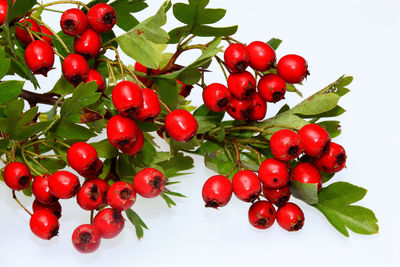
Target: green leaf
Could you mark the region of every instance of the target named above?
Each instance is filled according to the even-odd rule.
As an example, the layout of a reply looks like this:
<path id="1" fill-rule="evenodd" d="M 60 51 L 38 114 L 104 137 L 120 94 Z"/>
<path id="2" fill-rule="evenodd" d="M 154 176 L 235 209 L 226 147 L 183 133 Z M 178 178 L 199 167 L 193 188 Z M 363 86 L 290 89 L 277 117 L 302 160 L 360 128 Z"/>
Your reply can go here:
<path id="1" fill-rule="evenodd" d="M 325 94 L 320 94 L 314 95 L 293 108 L 291 112 L 295 114 L 309 115 L 313 115 L 321 113 L 326 112 L 334 108 L 337 104 L 340 98 L 340 96 L 334 93 L 323 93 Z"/>
<path id="2" fill-rule="evenodd" d="M 36 0 L 18 0 L 13 4 L 12 5 L 12 1 L 9 0 L 9 7 L 12 7 L 9 9 L 11 9 L 8 14 L 9 20 L 10 21 L 14 19 L 18 16 L 25 14 L 28 11 L 36 4 Z"/>
<path id="3" fill-rule="evenodd" d="M 177 77 L 179 81 L 186 85 L 193 85 L 197 83 L 198 83 L 201 78 L 201 73 L 198 69 L 192 68 L 188 68 L 190 69 L 186 69 L 184 72 L 180 73 L 178 77 Z"/>
<path id="4" fill-rule="evenodd" d="M 59 137 L 69 139 L 86 140 L 90 138 L 95 136 L 95 134 L 87 128 L 77 124 L 71 122 L 65 119 L 61 119 L 52 129 L 52 133 L 53 132 L 59 136 Z"/>
<path id="5" fill-rule="evenodd" d="M 21 114 L 23 110 L 24 106 L 24 100 L 15 98 L 7 103 L 5 108 L 4 113 L 9 119 L 13 119 L 17 120 L 18 119 L 22 116 Z"/>
<path id="6" fill-rule="evenodd" d="M 186 198 L 186 196 L 180 193 L 167 190 L 164 190 L 163 193 L 166 194 L 175 196 L 179 197 L 183 197 Z"/>
<path id="7" fill-rule="evenodd" d="M 143 236 L 144 235 L 144 231 L 143 228 L 148 229 L 148 228 L 138 214 L 131 209 L 129 209 L 125 211 L 125 213 L 129 220 L 134 226 L 136 230 L 136 234 L 138 239 L 140 240 Z"/>
<path id="8" fill-rule="evenodd" d="M 169 207 L 171 208 L 172 206 L 176 206 L 176 204 L 169 196 L 164 193 L 161 194 L 162 197 L 165 201 L 168 206 Z"/>
<path id="9" fill-rule="evenodd" d="M 65 79 L 63 75 L 56 83 L 51 91 L 53 93 L 59 94 L 64 96 L 70 94 L 75 90 L 74 86 Z"/>
<path id="10" fill-rule="evenodd" d="M 23 113 L 22 117 L 16 122 L 15 127 L 16 128 L 18 129 L 25 126 L 26 124 L 30 123 L 34 119 L 37 114 L 38 110 L 38 107 L 36 106 Z"/>
<path id="11" fill-rule="evenodd" d="M 142 162 L 146 165 L 151 165 L 156 154 L 157 153 L 155 148 L 151 143 L 146 140 L 144 143 L 143 147 L 139 153 L 137 155 L 137 160 Z"/>
<path id="12" fill-rule="evenodd" d="M 50 121 L 47 121 L 43 122 L 39 122 L 29 125 L 17 130 L 17 131 L 14 138 L 15 140 L 20 141 L 25 139 L 29 137 L 37 134 L 46 129 L 51 123 Z"/>
<path id="13" fill-rule="evenodd" d="M 154 79 L 160 99 L 171 109 L 175 109 L 177 102 L 179 92 L 176 81 L 173 79 Z"/>
<path id="14" fill-rule="evenodd" d="M 119 1 L 114 1 L 114 2 L 110 4 L 114 9 L 117 15 L 117 26 L 124 30 L 125 31 L 129 31 L 139 23 L 137 19 L 130 13 L 133 13 L 138 12 L 148 7 L 148 6 L 145 2 L 145 0 L 121 0 Z"/>
<path id="15" fill-rule="evenodd" d="M 223 118 L 225 113 L 223 112 L 214 112 L 210 110 L 209 110 L 204 104 L 200 106 L 194 111 L 193 116 L 198 117 L 196 118 L 204 117 L 211 121 L 215 123 L 221 122 Z"/>
<path id="16" fill-rule="evenodd" d="M 92 143 L 91 144 L 96 150 L 100 158 L 110 159 L 110 158 L 118 156 L 119 154 L 118 150 L 114 147 L 112 146 L 108 140 L 109 139 L 106 139 L 98 142 Z"/>
<path id="17" fill-rule="evenodd" d="M 282 42 L 283 41 L 277 38 L 272 38 L 266 43 L 269 45 L 275 50 L 277 50 L 277 49 L 280 45 Z"/>
<path id="18" fill-rule="evenodd" d="M 298 181 L 294 180 L 293 179 L 290 186 L 290 190 L 293 196 L 304 201 L 310 205 L 315 204 L 318 202 L 318 184 L 316 183 L 302 183 Z"/>
<path id="19" fill-rule="evenodd" d="M 316 123 L 324 128 L 329 133 L 331 138 L 334 138 L 340 135 L 341 131 L 340 121 L 323 121 L 323 122 Z"/>
<path id="20" fill-rule="evenodd" d="M 295 92 L 297 94 L 301 97 L 303 97 L 302 93 L 292 84 L 288 83 L 286 83 L 286 87 L 287 91 L 291 92 Z"/>
<path id="21" fill-rule="evenodd" d="M 72 36 L 67 35 L 62 31 L 61 31 L 56 34 L 63 40 L 63 41 L 71 52 L 75 51 L 74 50 L 74 37 Z M 64 57 L 68 56 L 69 53 L 68 52 L 64 47 L 56 36 L 53 36 L 52 38 L 53 44 L 59 53 Z"/>
<path id="22" fill-rule="evenodd" d="M 2 79 L 7 73 L 9 71 L 11 62 L 10 59 L 6 58 L 6 54 L 3 47 L 0 47 L 0 79 Z"/>
<path id="23" fill-rule="evenodd" d="M 182 153 L 177 153 L 175 156 L 168 160 L 161 162 L 160 162 L 156 164 L 163 168 L 165 175 L 169 178 L 178 176 L 183 175 L 182 171 L 188 170 L 194 167 L 193 163 L 194 163 L 192 158 L 188 156 L 184 156 L 184 154 Z"/>
<path id="24" fill-rule="evenodd" d="M 24 82 L 22 81 L 15 81 L 11 80 L 13 81 L 6 81 L 0 82 L 0 104 L 3 104 L 17 97 L 22 91 L 23 85 L 24 87 Z"/>

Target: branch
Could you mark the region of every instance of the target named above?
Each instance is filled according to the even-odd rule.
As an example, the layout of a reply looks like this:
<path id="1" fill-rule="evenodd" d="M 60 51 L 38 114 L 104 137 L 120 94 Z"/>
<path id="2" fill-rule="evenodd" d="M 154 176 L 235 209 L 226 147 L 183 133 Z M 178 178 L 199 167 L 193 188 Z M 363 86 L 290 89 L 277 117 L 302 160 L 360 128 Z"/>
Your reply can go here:
<path id="1" fill-rule="evenodd" d="M 18 96 L 24 99 L 30 104 L 37 105 L 35 104 L 40 104 L 55 105 L 57 102 L 59 98 L 59 95 L 55 94 L 40 94 L 32 92 L 26 90 L 22 90 L 21 94 Z M 62 101 L 58 101 L 58 106 L 60 106 L 62 105 Z"/>

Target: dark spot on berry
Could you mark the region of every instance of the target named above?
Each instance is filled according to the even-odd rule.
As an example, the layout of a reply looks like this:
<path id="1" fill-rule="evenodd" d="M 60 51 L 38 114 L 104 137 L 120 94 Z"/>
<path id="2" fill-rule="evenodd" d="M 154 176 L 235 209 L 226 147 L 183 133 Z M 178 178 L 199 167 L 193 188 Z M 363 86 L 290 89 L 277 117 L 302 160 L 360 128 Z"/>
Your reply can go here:
<path id="1" fill-rule="evenodd" d="M 61 216 L 61 210 L 57 209 L 58 210 L 54 210 L 52 213 L 58 218 L 62 217 Z"/>
<path id="2" fill-rule="evenodd" d="M 245 96 L 248 97 L 253 95 L 256 91 L 254 88 L 250 87 L 245 91 Z"/>
<path id="3" fill-rule="evenodd" d="M 131 191 L 127 188 L 123 188 L 125 189 L 121 190 L 120 195 L 121 199 L 125 199 L 123 200 L 129 199 L 131 195 Z"/>
<path id="4" fill-rule="evenodd" d="M 47 74 L 50 69 L 51 68 L 45 67 L 41 67 L 41 68 L 35 71 L 34 73 L 36 74 L 40 74 L 46 77 L 47 77 Z"/>
<path id="5" fill-rule="evenodd" d="M 219 206 L 219 204 L 215 201 L 211 200 L 213 201 L 210 201 L 206 202 L 205 207 L 207 207 L 218 208 Z"/>
<path id="6" fill-rule="evenodd" d="M 93 160 L 95 161 L 92 161 L 88 168 L 88 170 L 96 170 L 98 168 L 98 164 L 97 160 Z"/>
<path id="7" fill-rule="evenodd" d="M 223 98 L 221 99 L 217 102 L 217 106 L 220 108 L 224 108 L 228 105 L 229 101 L 228 98 Z"/>
<path id="8" fill-rule="evenodd" d="M 283 95 L 283 93 L 281 92 L 274 92 L 273 95 L 273 101 L 276 102 L 277 102 L 282 99 Z"/>
<path id="9" fill-rule="evenodd" d="M 303 226 L 304 222 L 304 220 L 299 220 L 294 226 L 293 224 L 292 231 L 296 231 L 300 230 Z"/>
<path id="10" fill-rule="evenodd" d="M 111 12 L 106 13 L 103 17 L 103 23 L 107 25 L 109 25 L 113 24 L 113 23 L 116 18 L 115 14 Z"/>
<path id="11" fill-rule="evenodd" d="M 273 182 L 276 182 L 274 183 L 278 182 L 278 178 L 273 178 Z"/>
<path id="12" fill-rule="evenodd" d="M 232 108 L 232 112 L 236 113 L 234 112 L 236 112 L 236 108 Z"/>
<path id="13" fill-rule="evenodd" d="M 268 224 L 268 219 L 264 218 L 260 218 L 257 223 L 258 225 L 265 226 Z"/>
<path id="14" fill-rule="evenodd" d="M 327 153 L 329 151 L 330 145 L 330 139 L 325 145 L 323 149 L 323 153 Z"/>
<path id="15" fill-rule="evenodd" d="M 248 119 L 250 117 L 252 110 L 251 108 L 247 108 L 247 109 L 241 111 L 241 114 L 244 119 Z"/>
<path id="16" fill-rule="evenodd" d="M 59 230 L 59 226 L 58 225 L 56 226 L 51 230 L 49 238 L 48 238 L 49 240 L 53 237 L 58 235 Z"/>
<path id="17" fill-rule="evenodd" d="M 280 198 L 279 198 L 277 202 L 277 206 L 280 207 L 284 206 L 287 202 L 289 200 L 289 196 L 284 196 Z"/>
<path id="18" fill-rule="evenodd" d="M 91 55 L 87 53 L 80 53 L 81 57 L 82 56 L 87 60 L 89 60 L 91 57 Z"/>
<path id="19" fill-rule="evenodd" d="M 153 178 L 154 179 L 149 182 L 149 183 L 153 188 L 158 190 L 159 189 L 160 189 L 163 184 L 163 179 L 161 177 L 157 176 Z"/>
<path id="20" fill-rule="evenodd" d="M 269 210 L 270 215 L 273 215 L 274 213 L 273 209 L 271 207 Z"/>
<path id="21" fill-rule="evenodd" d="M 247 67 L 248 65 L 243 61 L 238 62 L 235 66 L 235 69 L 238 71 L 244 71 Z"/>
<path id="22" fill-rule="evenodd" d="M 23 176 L 18 180 L 18 184 L 22 186 L 26 186 L 29 182 L 30 179 L 29 176 Z"/>
<path id="23" fill-rule="evenodd" d="M 88 232 L 84 232 L 80 234 L 79 237 L 80 241 L 85 244 L 90 243 L 90 242 L 92 239 L 92 234 Z"/>
<path id="24" fill-rule="evenodd" d="M 298 154 L 299 150 L 298 146 L 291 146 L 288 151 L 288 154 L 293 157 L 296 157 Z"/>
<path id="25" fill-rule="evenodd" d="M 73 20 L 71 19 L 67 20 L 65 20 L 64 23 L 64 27 L 68 32 L 72 32 L 76 30 L 76 26 Z"/>
<path id="26" fill-rule="evenodd" d="M 117 143 L 119 147 L 125 147 L 130 144 L 130 143 L 128 139 L 122 139 L 124 140 L 119 140 Z"/>
<path id="27" fill-rule="evenodd" d="M 342 153 L 340 154 L 336 157 L 336 162 L 338 165 L 342 165 L 345 161 L 346 160 L 345 156 L 346 155 Z"/>
<path id="28" fill-rule="evenodd" d="M 80 189 L 80 185 L 81 184 L 77 183 L 74 188 L 73 191 L 73 195 L 75 196 L 79 190 Z"/>
<path id="29" fill-rule="evenodd" d="M 255 194 L 251 196 L 248 200 L 248 201 L 252 203 L 258 199 L 258 194 Z"/>
<path id="30" fill-rule="evenodd" d="M 90 190 L 90 198 L 92 201 L 96 201 L 98 198 L 100 194 L 98 186 L 95 184 L 94 183 Z"/>
<path id="31" fill-rule="evenodd" d="M 115 210 L 113 210 L 112 216 L 114 220 L 115 221 L 111 223 L 114 223 L 119 222 L 123 222 L 124 220 L 120 212 L 121 211 Z"/>
<path id="32" fill-rule="evenodd" d="M 77 75 L 76 75 L 72 77 L 71 78 L 71 82 L 74 84 L 78 84 L 82 82 L 83 82 L 82 76 L 79 74 Z"/>
<path id="33" fill-rule="evenodd" d="M 152 117 L 148 117 L 143 120 L 145 122 L 153 122 L 154 120 L 154 118 Z"/>
<path id="34" fill-rule="evenodd" d="M 134 118 L 135 113 L 136 115 L 137 109 L 138 108 L 133 107 L 131 108 L 130 108 L 126 110 L 125 109 L 125 113 L 131 118 Z"/>
<path id="35" fill-rule="evenodd" d="M 322 166 L 323 170 L 327 171 L 329 169 L 325 166 Z"/>

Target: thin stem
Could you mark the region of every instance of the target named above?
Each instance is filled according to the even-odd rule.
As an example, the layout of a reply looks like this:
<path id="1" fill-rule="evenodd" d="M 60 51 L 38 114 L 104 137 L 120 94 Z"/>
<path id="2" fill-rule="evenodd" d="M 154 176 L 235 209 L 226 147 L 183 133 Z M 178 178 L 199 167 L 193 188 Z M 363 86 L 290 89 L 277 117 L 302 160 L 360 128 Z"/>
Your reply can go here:
<path id="1" fill-rule="evenodd" d="M 109 74 L 110 74 L 114 84 L 115 86 L 117 82 L 116 81 L 115 75 L 110 62 L 107 61 L 107 68 L 109 72 Z"/>
<path id="2" fill-rule="evenodd" d="M 64 13 L 64 11 L 57 10 L 48 8 L 43 8 L 43 10 L 53 12 L 60 13 Z"/>
<path id="3" fill-rule="evenodd" d="M 20 202 L 16 196 L 15 192 L 16 191 L 12 190 L 12 196 L 15 201 L 31 216 L 32 216 L 32 213 Z"/>
<path id="4" fill-rule="evenodd" d="M 90 213 L 90 224 L 93 224 L 94 210 L 91 210 Z"/>
<path id="5" fill-rule="evenodd" d="M 37 160 L 32 156 L 28 154 L 29 157 L 41 168 L 48 174 L 51 174 L 51 172 L 47 169 Z M 25 152 L 24 150 L 23 153 Z"/>
<path id="6" fill-rule="evenodd" d="M 165 102 L 163 102 L 160 98 L 159 100 L 160 102 L 168 112 L 169 113 L 171 113 L 171 111 L 168 106 L 167 106 Z"/>
<path id="7" fill-rule="evenodd" d="M 55 1 L 50 3 L 44 4 L 39 4 L 39 7 L 34 8 L 27 12 L 29 13 L 33 13 L 35 11 L 41 9 L 39 8 L 44 8 L 50 6 L 61 4 L 74 4 L 79 5 L 83 7 L 87 10 L 89 10 L 89 7 L 83 3 L 79 1 L 67 0 L 63 0 L 59 1 Z"/>
<path id="8" fill-rule="evenodd" d="M 225 66 L 222 60 L 217 56 L 215 56 L 216 59 L 222 71 L 226 81 L 228 80 L 228 76 L 227 74 L 224 66 Z"/>
<path id="9" fill-rule="evenodd" d="M 0 157 L 0 161 L 2 161 L 2 163 L 6 165 L 7 163 L 6 159 L 5 161 L 2 157 Z"/>
<path id="10" fill-rule="evenodd" d="M 38 39 L 42 41 L 44 41 L 42 37 L 42 35 L 46 35 L 42 33 L 34 32 L 32 30 L 32 34 Z M 60 54 L 56 49 L 54 46 L 52 48 L 55 54 L 64 60 L 66 58 Z M 50 37 L 49 35 L 48 37 Z"/>
<path id="11" fill-rule="evenodd" d="M 243 43 L 229 36 L 225 36 L 227 37 L 222 38 L 227 41 L 230 41 L 241 44 Z"/>
<path id="12" fill-rule="evenodd" d="M 232 142 L 233 146 L 234 144 L 236 155 L 236 160 L 238 164 L 239 168 L 239 170 L 242 170 L 243 168 L 242 163 L 240 157 L 240 152 L 238 144 L 236 142 Z"/>
<path id="13" fill-rule="evenodd" d="M 235 162 L 235 163 L 230 170 L 226 176 L 227 177 L 229 177 L 236 168 L 238 166 L 238 162 Z"/>
<path id="14" fill-rule="evenodd" d="M 254 153 L 258 156 L 257 157 L 259 165 L 261 165 L 262 161 L 261 157 L 261 153 L 255 149 L 249 146 L 238 143 L 237 144 L 237 145 Z"/>
<path id="15" fill-rule="evenodd" d="M 67 156 L 63 155 L 42 155 L 29 151 L 25 150 L 23 150 L 27 153 L 35 157 L 43 159 L 55 157 L 60 158 L 64 158 Z"/>

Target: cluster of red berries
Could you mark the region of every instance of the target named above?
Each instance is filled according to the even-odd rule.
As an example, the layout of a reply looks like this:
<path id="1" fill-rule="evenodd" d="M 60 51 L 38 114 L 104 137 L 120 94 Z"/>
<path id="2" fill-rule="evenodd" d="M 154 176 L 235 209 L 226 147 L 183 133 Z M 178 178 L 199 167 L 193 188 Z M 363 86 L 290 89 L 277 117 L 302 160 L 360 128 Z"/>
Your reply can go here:
<path id="1" fill-rule="evenodd" d="M 322 177 L 320 171 L 327 173 L 336 173 L 344 168 L 346 161 L 346 153 L 342 146 L 331 141 L 329 133 L 318 124 L 308 124 L 303 127 L 297 133 L 291 130 L 286 129 L 278 131 L 272 135 L 270 142 L 271 151 L 274 157 L 264 160 L 259 168 L 258 175 L 248 170 L 241 170 L 233 176 L 232 181 L 221 175 L 216 175 L 208 179 L 203 186 L 202 195 L 207 207 L 217 208 L 225 206 L 230 200 L 233 192 L 241 201 L 254 203 L 250 206 L 248 217 L 251 224 L 255 227 L 261 229 L 268 229 L 276 220 L 281 227 L 289 231 L 296 231 L 302 228 L 304 221 L 304 215 L 302 211 L 296 204 L 288 202 L 291 195 L 290 186 L 291 181 L 310 184 L 316 184 L 319 191 L 322 186 Z M 300 159 L 294 162 L 291 160 L 297 160 L 303 152 L 312 159 L 311 162 Z M 289 162 L 297 164 L 291 169 Z M 264 196 L 267 200 L 260 200 L 260 196 Z M 273 205 L 278 207 L 277 212 Z"/>
<path id="2" fill-rule="evenodd" d="M 136 200 L 136 193 L 145 198 L 152 198 L 161 194 L 165 187 L 165 178 L 161 172 L 153 168 L 145 168 L 136 174 L 132 184 L 124 181 L 117 181 L 110 185 L 104 180 L 97 178 L 102 172 L 103 164 L 100 160 L 96 150 L 89 144 L 82 142 L 77 142 L 68 149 L 67 158 L 69 165 L 82 176 L 87 178 L 81 186 L 78 176 L 68 171 L 58 171 L 53 174 L 33 177 L 29 169 L 24 163 L 16 162 L 9 163 L 6 167 L 3 174 L 5 183 L 13 190 L 19 191 L 31 186 L 35 199 L 33 203 L 33 213 L 30 220 L 30 227 L 33 233 L 39 237 L 48 240 L 57 235 L 59 230 L 59 221 L 62 209 L 59 199 L 69 199 L 76 196 L 77 203 L 82 209 L 91 211 L 98 210 L 92 224 L 84 224 L 77 227 L 73 233 L 72 238 L 73 244 L 77 250 L 83 253 L 89 253 L 94 251 L 99 247 L 101 238 L 109 239 L 118 235 L 124 229 L 124 219 L 121 212 L 130 209 Z"/>
<path id="3" fill-rule="evenodd" d="M 286 92 L 286 83 L 301 83 L 308 74 L 307 63 L 302 57 L 293 54 L 282 57 L 275 67 L 276 55 L 274 49 L 264 42 L 258 41 L 254 41 L 247 46 L 243 44 L 237 43 L 232 44 L 225 50 L 224 57 L 224 62 L 230 73 L 227 82 L 227 87 L 219 83 L 214 83 L 206 87 L 203 93 L 203 100 L 206 106 L 211 110 L 215 112 L 227 111 L 230 116 L 236 120 L 249 121 L 256 121 L 264 119 L 267 111 L 267 102 L 275 103 L 283 99 Z M 249 65 L 257 74 L 263 75 L 257 83 L 254 75 L 246 70 Z M 276 68 L 277 74 L 271 73 L 272 68 Z"/>

